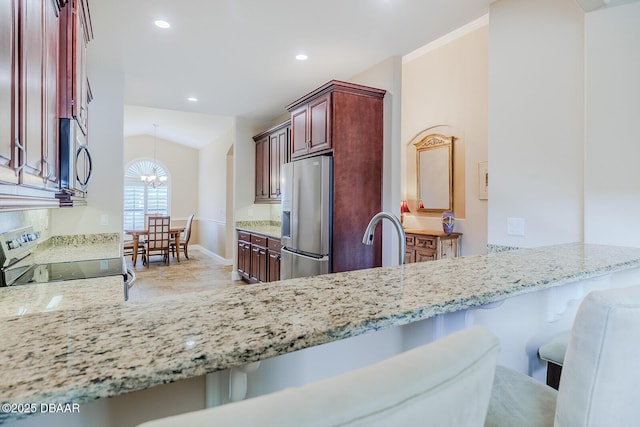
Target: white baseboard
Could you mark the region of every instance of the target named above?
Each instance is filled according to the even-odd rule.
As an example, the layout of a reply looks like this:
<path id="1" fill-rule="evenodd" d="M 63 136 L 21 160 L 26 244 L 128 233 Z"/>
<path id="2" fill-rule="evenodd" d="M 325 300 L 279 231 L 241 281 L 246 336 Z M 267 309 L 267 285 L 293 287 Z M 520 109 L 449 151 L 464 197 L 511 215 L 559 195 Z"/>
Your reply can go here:
<path id="1" fill-rule="evenodd" d="M 220 262 L 225 265 L 231 265 L 233 264 L 233 260 L 224 258 L 217 254 L 201 246 L 196 244 L 197 245 L 190 245 L 190 247 L 194 248 L 200 251 L 211 258 L 216 260 Z"/>

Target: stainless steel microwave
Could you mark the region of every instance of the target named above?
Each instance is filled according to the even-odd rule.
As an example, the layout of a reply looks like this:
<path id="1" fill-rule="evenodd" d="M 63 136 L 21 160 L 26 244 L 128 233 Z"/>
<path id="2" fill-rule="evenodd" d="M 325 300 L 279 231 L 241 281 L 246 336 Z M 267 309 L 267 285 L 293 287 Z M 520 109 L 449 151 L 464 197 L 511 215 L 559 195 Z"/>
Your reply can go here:
<path id="1" fill-rule="evenodd" d="M 86 136 L 75 119 L 61 118 L 60 121 L 60 189 L 64 192 L 77 197 L 86 197 L 88 184 L 91 178 L 93 165 L 91 155 L 87 143 Z"/>

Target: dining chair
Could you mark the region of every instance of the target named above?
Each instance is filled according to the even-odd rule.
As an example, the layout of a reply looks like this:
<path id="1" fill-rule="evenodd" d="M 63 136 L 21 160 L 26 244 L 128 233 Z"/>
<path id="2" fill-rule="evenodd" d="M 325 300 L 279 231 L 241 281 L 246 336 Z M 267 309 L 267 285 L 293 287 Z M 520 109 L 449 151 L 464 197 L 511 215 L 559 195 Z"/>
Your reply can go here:
<path id="1" fill-rule="evenodd" d="M 171 238 L 170 229 L 170 216 L 148 216 L 148 233 L 145 245 L 147 256 L 146 266 L 149 267 L 150 259 L 152 255 L 162 254 L 165 264 L 169 264 L 169 255 Z"/>
<path id="2" fill-rule="evenodd" d="M 134 244 L 133 240 L 127 240 L 123 242 L 123 256 L 131 255 L 133 261 Z M 142 255 L 143 266 L 146 264 L 146 251 L 144 241 L 139 242 L 138 249 L 138 255 Z"/>
<path id="3" fill-rule="evenodd" d="M 580 426 L 584 427 L 637 425 L 640 418 L 637 387 L 640 382 L 640 339 L 637 339 L 640 328 L 640 286 L 589 292 L 580 305 L 568 341 L 559 389 L 554 389 L 526 375 L 501 366 L 497 367 L 485 426 L 550 426 L 559 427 Z"/>
<path id="4" fill-rule="evenodd" d="M 305 385 L 211 408 L 147 422 L 140 425 L 146 427 L 202 427 L 209 426 L 247 427 L 252 426 L 275 427 L 350 426 L 370 427 L 395 426 L 482 426 L 485 419 L 499 347 L 498 340 L 490 331 L 481 326 L 473 326 L 426 345 L 405 352 L 372 365 L 334 377 Z"/>
<path id="5" fill-rule="evenodd" d="M 190 239 L 192 222 L 195 214 L 192 214 L 188 217 L 185 229 L 180 239 L 179 246 L 181 247 L 176 248 L 175 242 L 172 241 L 170 244 L 172 256 L 175 257 L 176 250 L 180 251 L 181 249 L 187 259 L 189 259 L 188 252 L 188 244 Z"/>

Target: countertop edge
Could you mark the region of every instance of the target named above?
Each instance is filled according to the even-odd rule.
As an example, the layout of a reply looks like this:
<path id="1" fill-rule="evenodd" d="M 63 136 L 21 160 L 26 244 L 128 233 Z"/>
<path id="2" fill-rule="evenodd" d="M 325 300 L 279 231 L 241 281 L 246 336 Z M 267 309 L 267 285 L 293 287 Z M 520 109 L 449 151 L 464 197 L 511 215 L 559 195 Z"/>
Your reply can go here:
<path id="1" fill-rule="evenodd" d="M 33 401 L 83 403 L 217 371 L 382 329 L 409 324 L 438 315 L 491 304 L 521 295 L 634 268 L 640 267 L 640 249 L 577 244 L 538 248 L 392 267 L 388 267 L 256 285 L 229 294 L 229 299 L 242 295 L 254 304 L 238 302 L 245 309 L 261 304 L 272 309 L 281 296 L 308 298 L 310 303 L 314 303 L 314 292 L 334 293 L 346 307 L 350 307 L 343 295 L 356 295 L 361 290 L 363 301 L 353 309 L 376 307 L 375 292 L 392 297 L 397 294 L 399 302 L 392 301 L 391 309 L 382 309 L 375 315 L 354 314 L 333 327 L 317 328 L 314 322 L 321 321 L 330 326 L 333 313 L 323 312 L 342 309 L 334 305 L 323 307 L 307 319 L 303 317 L 308 314 L 301 312 L 302 326 L 294 324 L 290 328 L 301 328 L 279 338 L 258 340 L 252 343 L 239 342 L 231 347 L 208 347 L 199 352 L 189 353 L 183 350 L 182 360 L 171 359 L 161 366 L 141 368 L 132 375 L 110 375 L 107 369 L 104 378 L 93 378 L 90 384 L 85 382 L 56 387 L 49 391 L 18 395 L 5 401 L 12 402 L 24 402 L 26 398 Z M 477 279 L 470 273 L 464 287 L 475 289 L 457 296 L 448 294 L 437 299 L 438 283 L 444 283 L 465 267 L 471 272 L 475 268 L 488 272 L 486 278 Z M 191 305 L 201 300 L 203 315 L 213 311 L 221 301 L 208 294 L 182 298 Z M 527 279 L 527 273 L 532 275 L 537 271 L 531 260 L 535 258 L 544 258 L 545 254 L 557 256 L 565 254 L 567 260 L 553 260 L 543 267 L 538 279 Z M 265 316 L 254 321 L 246 334 L 268 331 L 278 323 L 290 320 L 286 316 L 274 323 Z M 430 284 L 432 291 L 418 292 L 416 296 L 426 298 L 404 310 L 402 306 L 409 290 L 415 292 Z M 130 310 L 161 310 L 164 306 L 150 301 Z M 99 314 L 112 310 L 126 315 L 129 311 L 119 304 L 95 310 Z M 414 289 L 413 277 L 429 277 L 425 283 Z M 370 279 L 355 280 L 361 276 L 374 278 L 378 281 L 375 288 L 370 287 Z M 570 261 L 581 267 L 561 269 Z M 504 270 L 493 271 L 490 265 L 504 265 Z M 439 281 L 430 277 L 435 271 L 443 277 Z M 611 260 L 601 260 L 601 253 L 610 255 Z M 288 315 L 296 315 L 296 311 L 286 311 L 286 307 L 280 307 Z M 11 419 L 9 414 L 2 414 L 0 421 Z M 82 318 L 84 311 L 78 310 L 74 314 Z M 494 280 L 506 284 L 495 287 Z M 518 271 L 530 266 L 531 272 Z M 188 320 L 197 325 L 198 318 Z M 233 305 L 234 301 L 224 301 L 228 305 Z M 399 285 L 398 279 L 407 281 Z M 259 308 L 254 308 L 255 313 L 260 313 Z M 525 279 L 517 279 L 521 274 Z"/>

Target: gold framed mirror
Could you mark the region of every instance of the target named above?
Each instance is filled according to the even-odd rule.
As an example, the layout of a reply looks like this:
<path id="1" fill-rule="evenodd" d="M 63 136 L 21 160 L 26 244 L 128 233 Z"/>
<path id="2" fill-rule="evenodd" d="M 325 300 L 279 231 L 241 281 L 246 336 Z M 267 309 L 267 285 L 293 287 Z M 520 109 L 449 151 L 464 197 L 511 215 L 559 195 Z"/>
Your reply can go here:
<path id="1" fill-rule="evenodd" d="M 429 212 L 439 212 L 453 209 L 453 148 L 454 138 L 439 134 L 430 134 L 414 144 L 416 149 L 417 193 L 417 197 L 419 204 L 418 211 Z"/>

